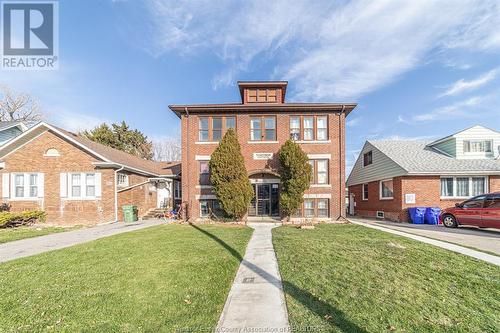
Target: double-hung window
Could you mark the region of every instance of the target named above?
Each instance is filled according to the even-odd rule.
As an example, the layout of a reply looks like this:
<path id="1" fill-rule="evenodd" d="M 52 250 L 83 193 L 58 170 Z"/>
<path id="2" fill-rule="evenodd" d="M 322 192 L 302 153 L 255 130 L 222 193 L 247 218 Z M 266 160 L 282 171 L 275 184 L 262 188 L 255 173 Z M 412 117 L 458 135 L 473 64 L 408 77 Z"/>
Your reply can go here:
<path id="1" fill-rule="evenodd" d="M 492 153 L 492 141 L 490 140 L 464 140 L 463 143 L 463 147 L 464 153 Z"/>
<path id="2" fill-rule="evenodd" d="M 380 181 L 380 199 L 382 200 L 393 199 L 393 190 L 394 192 L 393 185 L 393 181 L 391 178 L 390 180 L 386 180 Z"/>
<path id="3" fill-rule="evenodd" d="M 231 116 L 219 117 L 212 117 L 207 116 L 205 117 L 199 117 L 198 141 L 203 142 L 215 142 L 220 141 L 225 133 L 229 128 L 236 129 L 236 117 Z"/>
<path id="4" fill-rule="evenodd" d="M 12 186 L 10 196 L 13 199 L 31 199 L 38 198 L 43 192 L 43 174 L 35 173 L 15 173 L 11 175 L 12 182 Z M 6 177 L 7 187 L 8 188 L 8 179 L 10 178 Z"/>
<path id="5" fill-rule="evenodd" d="M 200 185 L 210 185 L 210 180 L 209 165 L 209 161 L 199 161 L 199 181 Z"/>
<path id="6" fill-rule="evenodd" d="M 69 173 L 67 178 L 68 184 L 68 197 L 75 199 L 94 199 L 100 195 L 100 174 L 90 172 L 86 173 Z M 96 188 L 99 187 L 99 190 Z"/>
<path id="7" fill-rule="evenodd" d="M 308 199 L 304 200 L 304 217 L 308 218 L 309 217 L 314 217 L 315 213 L 314 215 L 315 208 L 314 210 L 314 200 L 312 199 Z"/>
<path id="8" fill-rule="evenodd" d="M 462 198 L 480 195 L 488 192 L 487 185 L 487 177 L 470 177 L 460 176 L 458 177 L 441 177 L 441 189 L 440 194 L 442 198 L 451 198 L 458 197 Z"/>
<path id="9" fill-rule="evenodd" d="M 302 217 L 307 218 L 329 218 L 329 199 L 323 198 L 318 198 L 316 199 L 305 199 L 302 206 L 293 216 L 294 217 L 298 218 Z"/>
<path id="10" fill-rule="evenodd" d="M 329 201 L 328 199 L 317 199 L 317 216 L 320 218 L 325 218 L 329 217 L 329 209 L 328 205 Z"/>
<path id="11" fill-rule="evenodd" d="M 290 116 L 290 138 L 295 141 L 328 141 L 328 116 Z"/>
<path id="12" fill-rule="evenodd" d="M 363 184 L 362 187 L 362 200 L 368 200 L 369 196 L 368 184 Z"/>
<path id="13" fill-rule="evenodd" d="M 309 160 L 309 164 L 311 165 L 313 173 L 312 182 L 312 184 L 323 185 L 328 184 L 329 182 L 328 171 L 329 169 L 328 164 L 329 166 L 329 161 L 325 159 L 326 160 Z"/>
<path id="14" fill-rule="evenodd" d="M 15 177 L 15 197 L 17 198 L 21 198 L 25 197 L 24 178 L 24 174 L 16 174 Z"/>
<path id="15" fill-rule="evenodd" d="M 250 137 L 252 141 L 276 141 L 276 118 L 273 116 L 264 116 L 262 117 L 252 117 L 250 120 L 250 131 L 251 129 Z"/>
<path id="16" fill-rule="evenodd" d="M 290 138 L 295 141 L 299 141 L 300 139 L 300 117 L 290 117 Z"/>

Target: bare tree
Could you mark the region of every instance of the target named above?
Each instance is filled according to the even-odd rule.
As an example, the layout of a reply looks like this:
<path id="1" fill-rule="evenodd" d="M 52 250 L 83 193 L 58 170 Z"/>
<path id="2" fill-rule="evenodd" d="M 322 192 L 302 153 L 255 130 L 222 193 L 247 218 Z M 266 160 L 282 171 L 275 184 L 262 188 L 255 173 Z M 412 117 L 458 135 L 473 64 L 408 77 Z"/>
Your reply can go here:
<path id="1" fill-rule="evenodd" d="M 181 161 L 181 146 L 180 139 L 174 138 L 167 138 L 169 139 L 157 140 L 153 140 L 153 159 L 157 161 Z"/>
<path id="2" fill-rule="evenodd" d="M 39 103 L 34 97 L 24 93 L 16 93 L 4 85 L 0 85 L 0 121 L 14 121 L 16 120 L 28 122 L 36 122 L 42 119 Z"/>

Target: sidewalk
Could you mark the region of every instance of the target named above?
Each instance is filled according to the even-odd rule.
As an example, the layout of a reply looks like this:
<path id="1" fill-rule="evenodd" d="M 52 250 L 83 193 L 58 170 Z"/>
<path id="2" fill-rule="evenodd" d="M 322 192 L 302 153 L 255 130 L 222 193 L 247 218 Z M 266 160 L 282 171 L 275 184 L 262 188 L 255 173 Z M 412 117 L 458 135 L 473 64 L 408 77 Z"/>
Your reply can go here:
<path id="1" fill-rule="evenodd" d="M 347 219 L 352 223 L 379 230 L 397 235 L 406 237 L 445 249 L 472 257 L 495 265 L 500 266 L 500 257 L 454 244 L 413 234 L 408 232 L 405 232 L 381 225 L 372 221 L 361 219 L 351 218 L 351 217 Z"/>
<path id="2" fill-rule="evenodd" d="M 161 220 L 146 220 L 132 223 L 125 223 L 121 222 L 80 229 L 72 231 L 57 233 L 0 244 L 0 263 L 45 252 L 72 246 L 105 237 L 126 232 L 137 230 L 166 223 Z"/>
<path id="3" fill-rule="evenodd" d="M 279 272 L 278 265 L 272 242 L 271 229 L 278 225 L 273 223 L 256 223 L 248 225 L 255 229 L 237 273 L 218 324 L 216 332 L 289 332 L 288 318 L 281 279 Z"/>

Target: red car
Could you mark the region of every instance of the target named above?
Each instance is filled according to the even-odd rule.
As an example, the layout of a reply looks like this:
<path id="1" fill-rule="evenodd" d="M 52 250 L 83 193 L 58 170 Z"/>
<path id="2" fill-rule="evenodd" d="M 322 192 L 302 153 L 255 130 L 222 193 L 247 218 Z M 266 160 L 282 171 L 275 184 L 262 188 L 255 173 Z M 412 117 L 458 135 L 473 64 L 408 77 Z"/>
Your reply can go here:
<path id="1" fill-rule="evenodd" d="M 500 192 L 477 196 L 461 203 L 457 203 L 454 207 L 445 209 L 441 212 L 440 221 L 443 223 L 445 227 L 456 227 L 460 225 L 469 225 L 487 228 L 500 228 Z"/>

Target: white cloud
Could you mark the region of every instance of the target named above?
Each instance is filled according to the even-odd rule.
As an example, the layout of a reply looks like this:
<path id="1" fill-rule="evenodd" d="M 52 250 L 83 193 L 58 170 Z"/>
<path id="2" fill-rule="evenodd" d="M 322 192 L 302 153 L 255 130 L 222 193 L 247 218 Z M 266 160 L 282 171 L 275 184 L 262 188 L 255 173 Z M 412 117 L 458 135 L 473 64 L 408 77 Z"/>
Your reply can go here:
<path id="1" fill-rule="evenodd" d="M 486 84 L 495 79 L 499 71 L 498 69 L 493 69 L 481 75 L 475 79 L 468 81 L 461 79 L 449 86 L 447 90 L 437 97 L 442 97 L 456 95 L 461 93 L 467 91 L 473 90 L 485 85 Z"/>
<path id="2" fill-rule="evenodd" d="M 288 0 L 234 2 L 229 0 L 209 1 L 187 1 L 155 0 L 147 3 L 152 31 L 148 36 L 153 36 L 147 48 L 155 56 L 170 52 L 201 56 L 207 52 L 215 54 L 227 65 L 227 69 L 212 79 L 214 87 L 231 84 L 240 74 L 265 63 L 272 57 L 280 64 L 273 70 L 272 78 L 293 80 L 295 89 L 294 94 L 295 99 L 308 100 L 351 99 L 378 89 L 397 79 L 401 74 L 418 66 L 434 50 L 447 50 L 474 45 L 483 50 L 497 48 L 500 44 L 499 24 L 494 24 L 500 16 L 500 3 L 494 0 L 434 1 L 359 0 L 347 2 L 315 1 L 295 1 L 292 6 Z"/>
<path id="3" fill-rule="evenodd" d="M 483 110 L 480 108 L 484 102 L 490 99 L 490 96 L 475 96 L 465 100 L 459 101 L 449 105 L 437 108 L 430 112 L 426 113 L 419 114 L 412 116 L 410 120 L 406 120 L 401 116 L 399 116 L 399 121 L 411 124 L 415 122 L 423 122 L 436 120 L 441 119 L 449 119 L 453 117 L 469 118 L 472 117 L 479 116 Z"/>

